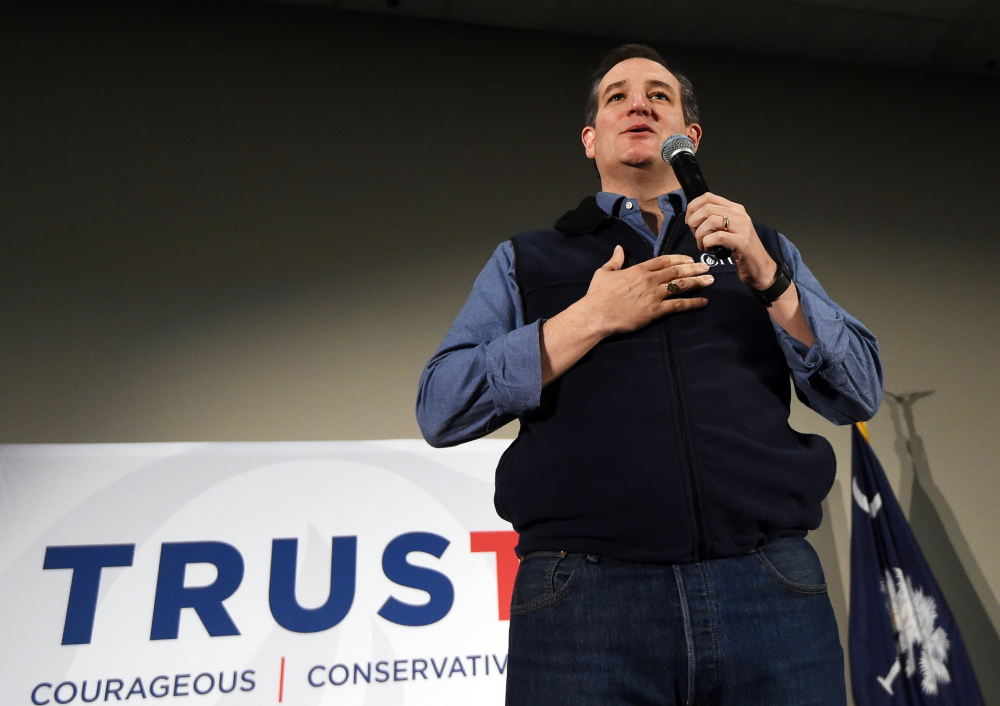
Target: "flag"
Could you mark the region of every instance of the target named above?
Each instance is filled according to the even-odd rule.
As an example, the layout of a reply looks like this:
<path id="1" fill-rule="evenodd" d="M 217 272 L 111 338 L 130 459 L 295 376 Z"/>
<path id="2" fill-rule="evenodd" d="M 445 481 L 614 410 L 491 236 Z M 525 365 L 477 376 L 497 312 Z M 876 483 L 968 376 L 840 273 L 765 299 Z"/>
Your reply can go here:
<path id="1" fill-rule="evenodd" d="M 867 439 L 867 431 L 862 423 L 852 428 L 852 491 L 851 584 L 849 648 L 855 706 L 899 706 L 904 705 L 979 706 L 983 704 L 977 681 L 956 624 Z"/>

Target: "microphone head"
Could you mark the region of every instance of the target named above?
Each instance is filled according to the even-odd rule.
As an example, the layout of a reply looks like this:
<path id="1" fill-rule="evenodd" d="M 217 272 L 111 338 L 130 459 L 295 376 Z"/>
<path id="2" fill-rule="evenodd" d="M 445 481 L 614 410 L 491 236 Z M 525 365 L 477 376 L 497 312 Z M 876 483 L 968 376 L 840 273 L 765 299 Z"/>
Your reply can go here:
<path id="1" fill-rule="evenodd" d="M 676 134 L 669 137 L 663 142 L 661 150 L 661 155 L 663 159 L 668 165 L 672 165 L 675 156 L 681 153 L 689 153 L 693 155 L 695 152 L 695 146 L 692 140 L 686 136 L 681 134 Z"/>

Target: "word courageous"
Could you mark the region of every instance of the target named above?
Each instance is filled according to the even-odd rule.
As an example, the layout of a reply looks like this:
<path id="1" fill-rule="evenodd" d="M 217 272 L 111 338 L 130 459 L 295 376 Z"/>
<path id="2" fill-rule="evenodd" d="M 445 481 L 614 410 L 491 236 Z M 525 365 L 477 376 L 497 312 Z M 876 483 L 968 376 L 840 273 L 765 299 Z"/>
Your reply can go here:
<path id="1" fill-rule="evenodd" d="M 224 694 L 234 692 L 239 682 L 239 690 L 245 692 L 253 691 L 255 670 L 244 670 L 241 674 L 233 670 L 230 681 L 226 673 L 220 672 L 217 679 L 215 673 L 203 672 L 193 677 L 189 674 L 177 674 L 172 678 L 165 675 L 156 676 L 145 685 L 141 677 L 136 677 L 126 693 L 124 680 L 116 678 L 95 681 L 93 693 L 89 695 L 88 681 L 84 680 L 79 685 L 73 681 L 64 681 L 56 685 L 46 682 L 37 685 L 31 692 L 32 703 L 41 706 L 52 703 L 65 704 L 73 703 L 79 693 L 82 703 L 96 702 L 103 692 L 103 701 L 107 701 L 113 696 L 116 700 L 129 699 L 135 696 L 144 700 L 148 695 L 154 698 L 160 698 L 168 696 L 181 697 L 193 694 L 206 695 L 216 691 Z"/>
<path id="2" fill-rule="evenodd" d="M 502 663 L 496 654 L 490 655 L 467 655 L 464 664 L 461 657 L 444 657 L 439 665 L 435 658 L 425 659 L 419 658 L 388 661 L 379 661 L 374 664 L 374 674 L 372 662 L 368 662 L 363 666 L 358 663 L 353 663 L 353 669 L 344 664 L 335 664 L 328 668 L 323 665 L 314 666 L 309 671 L 307 677 L 308 683 L 313 687 L 322 687 L 328 683 L 338 687 L 346 684 L 371 683 L 385 683 L 391 681 L 416 681 L 418 676 L 425 680 L 432 678 L 451 678 L 457 675 L 476 677 L 481 672 L 487 676 L 491 674 L 490 659 L 492 657 L 494 667 L 493 673 L 503 675 L 507 665 L 507 655 L 503 656 Z"/>
<path id="3" fill-rule="evenodd" d="M 150 640 L 162 640 L 178 638 L 181 610 L 192 607 L 212 638 L 241 634 L 223 604 L 240 586 L 244 573 L 244 558 L 231 544 L 214 541 L 162 543 L 156 586 Z M 329 590 L 325 604 L 315 608 L 303 608 L 295 598 L 298 539 L 273 539 L 272 544 L 269 591 L 269 609 L 277 624 L 296 633 L 317 633 L 334 627 L 347 616 L 356 594 L 357 536 L 333 537 Z M 382 569 L 387 578 L 398 585 L 425 591 L 430 597 L 424 605 L 407 604 L 390 595 L 377 613 L 385 620 L 404 626 L 425 626 L 443 619 L 454 603 L 454 585 L 442 572 L 408 563 L 408 555 L 417 551 L 440 559 L 451 542 L 438 534 L 410 531 L 390 540 L 382 555 Z M 135 544 L 47 546 L 43 568 L 73 570 L 62 639 L 62 645 L 89 644 L 92 636 L 102 572 L 104 568 L 133 566 Z M 498 584 L 498 612 L 500 620 L 509 619 L 509 603 L 518 561 L 513 549 L 518 537 L 513 531 L 470 533 L 470 551 L 496 553 Z M 187 564 L 211 563 L 218 573 L 213 584 L 195 587 L 183 586 Z"/>

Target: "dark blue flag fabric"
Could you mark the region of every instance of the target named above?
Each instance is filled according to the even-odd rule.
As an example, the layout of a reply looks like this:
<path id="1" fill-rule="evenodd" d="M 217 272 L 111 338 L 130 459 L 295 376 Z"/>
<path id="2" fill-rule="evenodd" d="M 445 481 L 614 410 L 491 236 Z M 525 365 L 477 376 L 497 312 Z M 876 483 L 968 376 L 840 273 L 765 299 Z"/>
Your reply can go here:
<path id="1" fill-rule="evenodd" d="M 956 624 L 869 443 L 863 425 L 852 428 L 853 513 L 851 547 L 851 584 L 849 648 L 855 706 L 947 705 L 982 706 L 983 699 Z"/>

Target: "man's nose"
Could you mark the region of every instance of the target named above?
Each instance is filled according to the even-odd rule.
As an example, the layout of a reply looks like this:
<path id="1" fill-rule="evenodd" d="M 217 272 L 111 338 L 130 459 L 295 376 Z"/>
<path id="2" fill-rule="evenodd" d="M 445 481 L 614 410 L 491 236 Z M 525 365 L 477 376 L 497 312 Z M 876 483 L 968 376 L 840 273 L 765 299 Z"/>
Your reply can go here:
<path id="1" fill-rule="evenodd" d="M 650 111 L 650 106 L 645 96 L 641 92 L 637 92 L 631 95 L 630 114 L 640 114 L 647 115 Z"/>

